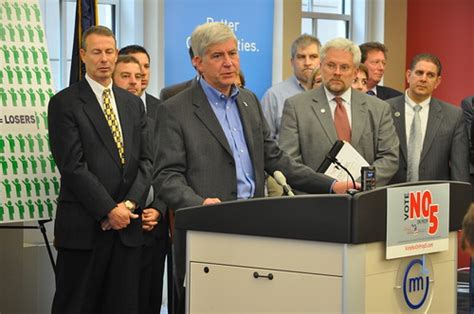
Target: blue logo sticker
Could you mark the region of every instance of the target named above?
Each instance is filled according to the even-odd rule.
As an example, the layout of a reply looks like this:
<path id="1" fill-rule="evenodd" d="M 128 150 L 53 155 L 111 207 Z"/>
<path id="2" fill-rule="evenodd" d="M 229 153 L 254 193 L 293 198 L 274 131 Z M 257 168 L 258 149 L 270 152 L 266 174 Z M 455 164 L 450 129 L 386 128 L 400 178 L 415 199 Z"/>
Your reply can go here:
<path id="1" fill-rule="evenodd" d="M 403 295 L 406 303 L 409 307 L 414 310 L 418 309 L 423 306 L 426 300 L 429 293 L 430 285 L 429 286 L 430 279 L 428 270 L 425 266 L 426 262 L 421 259 L 415 259 L 410 262 L 405 271 L 402 284 Z M 420 265 L 422 271 L 412 271 L 416 265 Z M 415 298 L 414 295 L 419 296 L 420 292 L 424 292 L 421 298 Z"/>

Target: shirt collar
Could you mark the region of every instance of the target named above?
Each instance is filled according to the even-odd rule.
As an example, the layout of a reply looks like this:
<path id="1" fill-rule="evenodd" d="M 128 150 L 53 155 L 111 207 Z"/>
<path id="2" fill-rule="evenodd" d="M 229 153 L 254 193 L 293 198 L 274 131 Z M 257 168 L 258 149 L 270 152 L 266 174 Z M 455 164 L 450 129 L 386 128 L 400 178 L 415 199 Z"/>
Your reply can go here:
<path id="1" fill-rule="evenodd" d="M 294 74 L 289 78 L 295 83 L 293 84 L 297 85 L 302 91 L 306 91 L 306 89 L 304 85 L 300 82 Z"/>
<path id="2" fill-rule="evenodd" d="M 103 92 L 106 88 L 112 89 L 112 81 L 111 79 L 109 85 L 105 87 L 99 83 L 94 80 L 86 73 L 85 76 L 85 78 L 91 87 L 95 95 L 97 95 L 100 100 L 101 96 L 102 98 Z"/>
<path id="3" fill-rule="evenodd" d="M 352 88 L 348 88 L 343 94 L 338 97 L 341 97 L 346 104 L 350 104 Z M 327 97 L 328 103 L 333 100 L 336 96 L 327 89 L 325 85 L 323 85 Z"/>
<path id="4" fill-rule="evenodd" d="M 424 108 L 430 105 L 429 104 L 431 100 L 431 96 L 425 100 L 418 104 L 419 103 L 417 103 L 409 97 L 408 92 L 408 90 L 406 90 L 405 93 L 405 103 L 409 105 L 409 106 L 413 108 L 417 105 L 419 105 L 423 108 Z"/>
<path id="5" fill-rule="evenodd" d="M 143 93 L 140 97 L 143 102 L 145 105 L 146 107 L 146 92 L 143 92 Z"/>
<path id="6" fill-rule="evenodd" d="M 221 102 L 230 98 L 231 100 L 235 100 L 239 93 L 239 90 L 234 83 L 231 88 L 231 93 L 230 97 L 228 97 L 224 94 L 210 85 L 205 79 L 200 79 L 199 82 L 201 85 L 208 99 L 211 103 L 216 103 Z"/>

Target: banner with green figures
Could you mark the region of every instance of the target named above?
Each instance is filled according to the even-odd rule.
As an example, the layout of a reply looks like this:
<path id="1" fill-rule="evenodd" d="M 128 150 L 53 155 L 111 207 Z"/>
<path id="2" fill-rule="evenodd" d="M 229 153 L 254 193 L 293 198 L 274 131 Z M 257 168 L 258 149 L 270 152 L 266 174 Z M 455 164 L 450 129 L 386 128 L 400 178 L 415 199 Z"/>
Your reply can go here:
<path id="1" fill-rule="evenodd" d="M 46 40 L 38 0 L 0 0 L 0 166 L 0 223 L 47 219 L 54 216 L 57 195 L 59 194 L 59 176 L 49 149 L 47 107 L 49 99 L 54 93 Z"/>

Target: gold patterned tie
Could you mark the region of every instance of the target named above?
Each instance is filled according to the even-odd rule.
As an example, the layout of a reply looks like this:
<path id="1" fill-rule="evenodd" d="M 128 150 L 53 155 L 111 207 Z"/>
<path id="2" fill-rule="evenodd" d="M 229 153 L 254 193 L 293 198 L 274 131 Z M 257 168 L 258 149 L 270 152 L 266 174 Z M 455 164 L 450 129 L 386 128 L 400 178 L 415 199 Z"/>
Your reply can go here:
<path id="1" fill-rule="evenodd" d="M 124 152 L 124 147 L 122 138 L 117 118 L 112 108 L 111 103 L 111 98 L 110 89 L 104 89 L 102 97 L 103 97 L 104 113 L 108 124 L 110 128 L 115 142 L 118 150 L 120 160 L 122 165 L 126 164 L 125 163 Z"/>

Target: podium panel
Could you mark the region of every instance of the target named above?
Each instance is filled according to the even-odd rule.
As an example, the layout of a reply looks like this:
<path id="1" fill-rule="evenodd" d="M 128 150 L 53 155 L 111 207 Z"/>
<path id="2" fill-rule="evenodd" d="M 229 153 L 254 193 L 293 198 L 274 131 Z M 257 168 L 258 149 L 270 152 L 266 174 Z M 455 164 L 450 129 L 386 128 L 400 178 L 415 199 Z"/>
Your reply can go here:
<path id="1" fill-rule="evenodd" d="M 440 252 L 386 260 L 385 247 L 387 193 L 385 188 L 360 193 L 353 197 L 345 195 L 313 195 L 229 202 L 217 205 L 188 208 L 177 211 L 176 216 L 177 247 L 184 248 L 186 258 L 182 266 L 186 273 L 186 309 L 187 313 L 357 313 L 456 313 L 457 230 L 461 228 L 461 220 L 471 202 L 470 184 L 449 181 L 450 198 L 449 217 L 449 250 Z M 447 183 L 443 181 L 432 181 L 425 184 Z"/>
<path id="2" fill-rule="evenodd" d="M 412 257 L 389 260 L 384 259 L 384 242 L 379 242 L 364 244 L 330 244 L 325 242 L 283 239 L 270 239 L 265 237 L 223 234 L 197 231 L 188 232 L 187 262 L 188 313 L 255 313 L 260 312 L 277 313 L 397 313 L 410 312 L 402 302 L 401 290 L 397 278 L 402 264 L 410 261 Z M 445 313 L 456 313 L 456 279 L 457 235 L 454 231 L 450 235 L 450 250 L 429 255 L 433 268 L 433 275 L 430 283 L 433 291 L 428 304 L 430 312 Z M 260 277 L 253 277 L 256 271 Z M 272 279 L 267 278 L 271 273 Z"/>
<path id="3" fill-rule="evenodd" d="M 264 269 L 192 262 L 189 274 L 194 277 L 190 287 L 190 307 L 192 313 L 228 313 L 230 308 L 232 312 L 249 313 L 274 313 L 276 308 L 281 313 L 332 313 L 339 312 L 341 307 L 340 293 L 342 289 L 342 280 L 338 277 L 270 269 Z M 330 292 L 331 298 L 327 298 L 327 294 L 322 295 L 315 292 L 323 290 Z M 262 276 L 272 276 L 271 280 L 265 277 L 255 278 L 255 272 Z"/>

